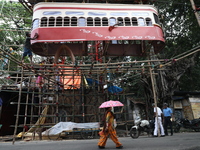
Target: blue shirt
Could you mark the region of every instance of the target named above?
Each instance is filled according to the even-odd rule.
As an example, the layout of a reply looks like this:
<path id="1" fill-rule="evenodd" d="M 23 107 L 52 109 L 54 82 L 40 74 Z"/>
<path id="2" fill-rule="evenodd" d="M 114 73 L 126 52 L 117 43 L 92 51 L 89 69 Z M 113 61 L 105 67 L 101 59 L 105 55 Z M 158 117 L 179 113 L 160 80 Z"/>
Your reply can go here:
<path id="1" fill-rule="evenodd" d="M 170 116 L 171 117 L 172 112 L 171 108 L 167 107 L 168 108 L 164 109 L 163 110 L 164 117 L 169 117 Z"/>

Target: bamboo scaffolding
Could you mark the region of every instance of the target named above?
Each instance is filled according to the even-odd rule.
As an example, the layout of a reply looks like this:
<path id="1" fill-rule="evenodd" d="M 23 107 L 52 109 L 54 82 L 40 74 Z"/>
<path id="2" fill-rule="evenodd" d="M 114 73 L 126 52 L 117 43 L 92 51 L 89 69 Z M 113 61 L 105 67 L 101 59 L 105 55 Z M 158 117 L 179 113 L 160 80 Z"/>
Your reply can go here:
<path id="1" fill-rule="evenodd" d="M 93 62 L 90 64 L 79 64 L 75 65 L 71 64 L 62 64 L 64 65 L 56 64 L 23 64 L 18 60 L 16 59 L 10 54 L 1 49 L 2 53 L 0 53 L 1 56 L 5 56 L 3 53 L 5 53 L 8 59 L 10 59 L 23 68 L 21 72 L 17 71 L 5 71 L 5 73 L 16 73 L 18 77 L 10 77 L 10 79 L 16 79 L 16 81 L 20 79 L 20 88 L 15 91 L 7 90 L 3 89 L 0 91 L 13 92 L 19 92 L 19 96 L 21 100 L 21 94 L 27 94 L 25 103 L 18 100 L 18 102 L 12 102 L 12 104 L 18 104 L 16 119 L 15 130 L 17 129 L 18 125 L 17 124 L 19 117 L 24 117 L 24 122 L 23 126 L 27 126 L 27 119 L 29 116 L 32 123 L 34 118 L 45 117 L 43 118 L 49 117 L 56 120 L 54 122 L 52 121 L 53 124 L 58 123 L 60 118 L 58 117 L 71 117 L 74 122 L 77 118 L 77 117 L 82 119 L 83 123 L 86 121 L 88 116 L 94 117 L 94 121 L 101 121 L 100 115 L 101 111 L 89 113 L 87 113 L 87 108 L 95 109 L 96 105 L 89 104 L 86 100 L 94 101 L 94 99 L 97 100 L 97 105 L 103 101 L 100 97 L 104 97 L 106 101 L 110 97 L 119 99 L 119 96 L 122 96 L 124 101 L 126 99 L 125 95 L 131 95 L 131 93 L 124 93 L 116 95 L 110 95 L 106 89 L 106 93 L 100 93 L 102 88 L 101 86 L 108 83 L 111 83 L 120 78 L 123 79 L 125 73 L 129 72 L 132 75 L 126 75 L 126 78 L 134 78 L 136 79 L 140 77 L 142 72 L 147 74 L 151 76 L 152 82 L 152 89 L 154 86 L 153 76 L 158 74 L 153 71 L 160 70 L 169 70 L 166 68 L 159 68 L 159 65 L 151 65 L 151 63 L 157 62 L 165 66 L 171 66 L 175 58 L 177 62 L 178 61 L 192 55 L 197 52 L 199 52 L 199 46 L 189 51 L 184 54 L 172 59 L 150 60 L 135 61 L 127 62 L 114 62 L 114 64 L 110 58 L 106 63 L 105 58 L 103 63 L 96 64 Z M 95 80 L 100 81 L 100 78 L 103 77 L 102 84 L 98 84 L 97 89 L 94 84 L 89 87 L 93 89 L 93 92 L 89 94 L 86 94 L 84 88 L 86 88 L 82 81 L 80 85 L 82 87 L 79 89 L 73 89 L 69 90 L 59 89 L 59 85 L 62 85 L 56 81 L 56 76 L 61 76 L 69 79 L 71 75 L 74 83 L 75 73 L 76 70 L 79 70 L 83 82 L 85 74 L 86 75 Z M 35 80 L 37 78 L 32 76 L 42 76 L 44 79 L 44 83 L 41 87 L 37 87 L 35 82 L 31 87 L 30 85 L 23 91 L 22 83 L 27 79 L 31 78 Z M 41 115 L 42 108 L 47 106 L 52 109 L 52 114 Z M 71 114 L 59 115 L 59 110 L 62 107 L 67 110 L 71 110 Z M 107 81 L 107 74 L 119 74 L 120 76 L 109 81 Z M 25 105 L 25 111 L 24 115 L 20 114 L 19 115 L 20 105 Z M 123 112 L 125 120 L 120 122 L 128 123 L 129 121 L 126 115 L 130 113 Z M 39 103 L 33 103 L 35 95 L 39 95 Z M 44 96 L 48 97 L 52 96 L 54 101 L 44 100 Z M 34 108 L 38 108 L 38 116 L 33 112 Z M 31 93 L 32 95 L 32 101 L 28 103 L 28 98 Z M 82 112 L 77 112 L 76 107 L 82 107 Z M 30 105 L 31 107 L 31 112 L 32 113 L 28 114 L 27 110 Z M 48 124 L 44 122 L 37 125 L 45 126 Z M 45 90 L 48 92 L 44 92 L 42 88 L 43 88 L 44 84 L 47 86 Z M 40 90 L 38 92 L 34 90 L 30 90 L 30 88 L 36 88 Z M 126 131 L 128 134 L 128 124 L 126 124 Z M 64 101 L 69 99 L 70 103 Z M 64 93 L 67 91 L 72 91 L 69 93 Z M 146 63 L 143 65 L 139 64 L 141 63 Z M 15 141 L 13 138 L 13 145 Z M 65 68 L 66 66 L 71 68 Z M 16 130 L 14 135 L 16 135 Z"/>

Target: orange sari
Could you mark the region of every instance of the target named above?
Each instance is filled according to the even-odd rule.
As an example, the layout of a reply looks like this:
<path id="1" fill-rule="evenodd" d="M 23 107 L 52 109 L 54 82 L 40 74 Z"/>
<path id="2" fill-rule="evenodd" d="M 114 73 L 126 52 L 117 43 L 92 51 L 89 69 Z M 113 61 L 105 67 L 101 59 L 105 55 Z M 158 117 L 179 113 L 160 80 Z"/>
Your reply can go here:
<path id="1" fill-rule="evenodd" d="M 105 127 L 106 126 L 104 126 L 102 131 L 99 132 L 100 138 L 98 144 L 98 146 L 106 147 L 105 146 L 109 135 L 111 139 L 116 145 L 116 147 L 120 147 L 122 145 L 118 140 L 115 128 L 114 127 L 114 117 L 113 113 L 109 111 L 106 115 L 106 124 L 108 124 L 108 127 L 106 131 Z"/>

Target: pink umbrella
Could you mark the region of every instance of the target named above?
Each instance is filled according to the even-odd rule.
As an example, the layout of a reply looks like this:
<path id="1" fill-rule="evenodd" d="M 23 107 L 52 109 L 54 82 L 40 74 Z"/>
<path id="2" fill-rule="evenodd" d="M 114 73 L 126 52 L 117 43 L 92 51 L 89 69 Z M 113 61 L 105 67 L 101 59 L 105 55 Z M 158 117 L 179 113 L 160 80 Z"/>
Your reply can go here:
<path id="1" fill-rule="evenodd" d="M 124 106 L 125 105 L 118 101 L 109 100 L 111 101 L 107 101 L 101 104 L 99 108 L 103 108 L 112 107 Z"/>

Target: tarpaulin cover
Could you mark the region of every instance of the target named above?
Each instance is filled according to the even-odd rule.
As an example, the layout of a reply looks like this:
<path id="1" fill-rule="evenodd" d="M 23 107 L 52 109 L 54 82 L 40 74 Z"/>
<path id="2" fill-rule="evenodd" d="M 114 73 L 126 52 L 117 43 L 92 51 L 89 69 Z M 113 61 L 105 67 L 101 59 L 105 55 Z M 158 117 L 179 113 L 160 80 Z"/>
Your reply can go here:
<path id="1" fill-rule="evenodd" d="M 78 89 L 80 88 L 81 80 L 81 74 L 80 70 L 76 69 L 75 71 L 72 67 L 68 67 L 64 66 L 61 68 L 65 68 L 61 70 L 61 73 L 66 75 L 62 76 L 60 76 L 60 82 L 64 85 L 64 89 Z M 66 69 L 68 70 L 65 70 Z"/>
<path id="2" fill-rule="evenodd" d="M 122 92 L 124 90 L 122 88 L 115 86 L 109 86 L 108 89 L 109 92 L 113 94 Z"/>
<path id="3" fill-rule="evenodd" d="M 98 84 L 99 84 L 99 81 L 89 78 L 86 79 L 89 85 L 93 85 L 93 83 Z"/>
<path id="4" fill-rule="evenodd" d="M 111 94 L 119 93 L 123 91 L 123 89 L 119 87 L 111 85 L 109 85 L 108 88 L 108 92 L 113 93 Z M 98 84 L 102 84 L 98 81 L 90 78 L 88 78 L 86 79 L 89 85 L 93 85 L 93 83 Z"/>
<path id="5" fill-rule="evenodd" d="M 75 128 L 89 129 L 94 128 L 99 128 L 100 126 L 99 127 L 99 122 L 86 123 L 82 123 L 66 122 L 59 122 L 59 123 L 55 125 L 49 129 L 43 132 L 42 131 L 42 135 L 56 135 L 64 131 L 69 131 L 74 129 Z"/>

